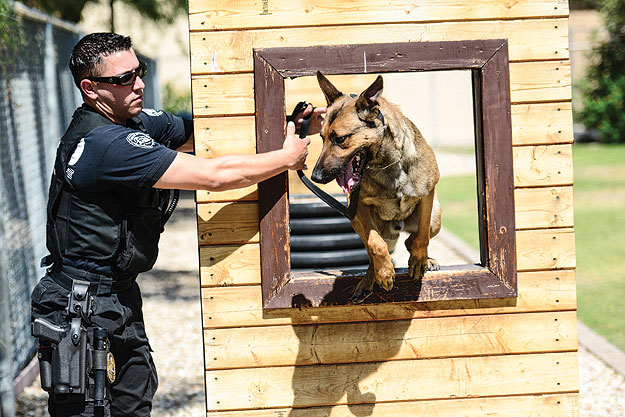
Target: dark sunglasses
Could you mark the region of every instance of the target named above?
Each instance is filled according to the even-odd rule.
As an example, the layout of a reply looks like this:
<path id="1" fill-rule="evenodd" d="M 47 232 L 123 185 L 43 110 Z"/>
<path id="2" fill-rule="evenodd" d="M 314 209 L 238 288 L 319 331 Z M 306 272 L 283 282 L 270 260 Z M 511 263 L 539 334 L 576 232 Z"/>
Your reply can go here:
<path id="1" fill-rule="evenodd" d="M 136 77 L 144 78 L 147 73 L 147 64 L 143 62 L 140 62 L 138 67 L 133 71 L 122 74 L 117 76 L 99 77 L 88 77 L 87 79 L 93 81 L 106 83 L 119 85 L 124 86 L 132 85 L 136 82 Z"/>

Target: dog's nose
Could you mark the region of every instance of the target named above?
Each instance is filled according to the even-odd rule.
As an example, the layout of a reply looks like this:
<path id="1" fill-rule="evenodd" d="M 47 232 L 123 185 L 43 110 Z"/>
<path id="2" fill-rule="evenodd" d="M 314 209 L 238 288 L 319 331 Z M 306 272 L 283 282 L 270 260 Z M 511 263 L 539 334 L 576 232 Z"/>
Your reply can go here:
<path id="1" fill-rule="evenodd" d="M 321 174 L 320 170 L 315 167 L 315 168 L 312 173 L 311 178 L 314 182 L 322 183 L 323 179 L 322 172 Z"/>

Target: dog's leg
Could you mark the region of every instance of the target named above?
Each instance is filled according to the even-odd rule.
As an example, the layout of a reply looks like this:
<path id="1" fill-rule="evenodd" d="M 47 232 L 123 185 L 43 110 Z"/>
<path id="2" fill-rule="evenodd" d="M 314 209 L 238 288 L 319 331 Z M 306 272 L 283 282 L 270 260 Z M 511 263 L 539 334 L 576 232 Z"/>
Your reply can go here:
<path id="1" fill-rule="evenodd" d="M 434 189 L 429 194 L 421 199 L 416 210 L 418 210 L 419 227 L 417 233 L 412 233 L 406 241 L 406 246 L 410 253 L 409 262 L 409 275 L 414 279 L 418 279 L 422 278 L 426 270 L 435 270 L 439 269 L 437 261 L 428 257 L 428 248 L 430 237 L 431 217 L 434 198 Z"/>
<path id="2" fill-rule="evenodd" d="M 384 289 L 388 291 L 392 289 L 395 277 L 395 271 L 387 244 L 380 234 L 373 226 L 373 222 L 367 214 L 361 212 L 352 222 L 355 231 L 359 234 L 365 245 L 370 260 L 370 264 L 366 274 L 356 287 L 352 296 L 352 301 L 359 303 L 361 302 L 372 293 L 375 281 Z"/>

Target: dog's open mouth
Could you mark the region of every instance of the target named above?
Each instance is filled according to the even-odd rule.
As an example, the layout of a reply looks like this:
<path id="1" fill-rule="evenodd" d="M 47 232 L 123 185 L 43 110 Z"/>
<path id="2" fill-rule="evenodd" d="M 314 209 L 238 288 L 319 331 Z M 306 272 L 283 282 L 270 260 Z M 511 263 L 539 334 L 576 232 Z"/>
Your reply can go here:
<path id="1" fill-rule="evenodd" d="M 360 183 L 366 161 L 367 151 L 364 149 L 358 151 L 346 165 L 341 173 L 337 176 L 336 180 L 338 184 L 346 194 L 347 194 L 356 188 Z"/>

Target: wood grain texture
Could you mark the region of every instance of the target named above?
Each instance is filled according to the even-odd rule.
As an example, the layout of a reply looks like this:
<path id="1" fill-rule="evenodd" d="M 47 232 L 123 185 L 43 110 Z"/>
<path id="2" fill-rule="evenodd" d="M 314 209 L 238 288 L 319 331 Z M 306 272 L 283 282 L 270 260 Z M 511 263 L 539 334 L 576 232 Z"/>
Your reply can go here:
<path id="1" fill-rule="evenodd" d="M 514 161 L 514 186 L 519 187 L 569 185 L 573 185 L 572 145 L 564 144 L 565 145 L 535 146 L 513 147 Z"/>
<path id="2" fill-rule="evenodd" d="M 267 328 L 212 329 L 204 331 L 205 357 L 213 359 L 206 362 L 207 369 L 229 369 L 253 367 L 330 364 L 430 358 L 569 351 L 577 350 L 577 321 L 575 312 L 472 316 L 403 320 L 385 322 L 377 321 L 336 325 L 274 326 Z"/>
<path id="3" fill-rule="evenodd" d="M 549 100 L 572 100 L 571 77 L 571 68 L 569 60 L 562 60 L 560 61 L 550 61 L 537 63 L 533 62 L 522 62 L 510 66 L 510 70 L 512 98 L 512 103 L 518 103 L 540 101 L 537 97 L 549 96 Z"/>
<path id="4" fill-rule="evenodd" d="M 517 229 L 547 228 L 566 227 L 573 227 L 573 186 L 568 186 L 564 187 L 528 188 L 515 189 L 515 211 L 516 225 Z"/>
<path id="5" fill-rule="evenodd" d="M 293 46 L 304 47 L 315 46 L 407 42 L 452 41 L 508 38 L 510 47 L 510 61 L 524 61 L 568 58 L 568 19 L 550 19 L 473 22 L 449 22 L 425 24 L 360 25 L 336 27 L 290 28 L 236 31 L 194 32 L 190 33 L 191 67 L 191 75 L 243 72 L 251 72 L 253 68 L 252 48 L 271 48 Z"/>
<path id="6" fill-rule="evenodd" d="M 578 394 L 552 394 L 550 395 L 540 395 L 482 398 L 452 399 L 425 401 L 407 401 L 372 404 L 358 404 L 301 408 L 282 408 L 253 410 L 209 412 L 206 417 L 287 417 L 342 417 L 354 415 L 359 416 L 382 417 L 415 416 L 440 417 L 457 417 L 460 409 L 463 417 L 521 417 L 536 416 L 565 417 L 578 416 L 571 410 L 576 410 L 578 406 Z"/>
<path id="7" fill-rule="evenodd" d="M 221 115 L 250 115 L 254 113 L 254 91 L 252 85 L 253 74 L 244 73 L 242 74 L 203 75 L 194 76 L 192 81 L 194 94 L 194 117 L 199 117 Z M 566 78 L 566 72 L 570 70 L 570 64 L 566 61 L 547 61 L 543 62 L 510 63 L 511 102 L 544 102 L 553 101 L 570 100 L 570 80 Z M 310 100 L 310 91 L 314 91 L 318 94 L 318 87 L 315 80 L 307 81 L 308 86 L 299 93 L 291 92 L 302 99 Z M 562 118 L 567 116 L 567 107 L 564 103 Z M 323 106 L 324 101 L 314 103 L 318 106 Z M 542 74 L 543 78 L 536 78 L 536 73 Z"/>
<path id="8" fill-rule="evenodd" d="M 524 104 L 512 105 L 511 109 L 511 113 L 513 128 L 513 145 L 530 145 L 553 144 L 573 143 L 573 134 L 572 105 L 570 101 L 565 102 Z"/>
<path id="9" fill-rule="evenodd" d="M 575 235 L 573 229 L 563 228 L 565 229 L 526 230 L 518 231 L 516 234 L 518 245 L 517 244 L 518 256 L 518 269 L 523 270 L 575 268 L 576 264 L 575 253 Z"/>
<path id="10" fill-rule="evenodd" d="M 199 254 L 200 258 L 200 270 L 201 286 L 250 285 L 254 285 L 260 283 L 260 251 L 258 243 L 254 244 L 228 245 L 219 245 L 201 246 Z"/>
<path id="11" fill-rule="evenodd" d="M 200 245 L 217 244 L 252 243 L 259 241 L 259 231 L 258 222 L 259 216 L 257 203 L 241 202 L 236 203 L 218 203 L 200 204 L 197 209 L 198 219 L 198 240 Z"/>
<path id="12" fill-rule="evenodd" d="M 529 355 L 512 355 L 462 358 L 394 361 L 358 364 L 263 368 L 206 371 L 207 405 L 208 410 L 247 409 L 269 407 L 298 407 L 369 402 L 378 402 L 510 395 L 573 392 L 578 390 L 578 360 L 576 352 Z"/>
<path id="13" fill-rule="evenodd" d="M 419 318 L 530 312 L 576 310 L 575 272 L 571 270 L 553 270 L 555 271 L 523 272 L 518 274 L 519 297 L 512 303 L 500 300 L 477 300 L 429 303 L 406 303 L 366 306 L 360 305 L 313 308 L 304 308 L 267 312 L 262 309 L 260 286 L 202 288 L 203 316 L 203 327 L 209 329 L 215 328 L 296 324 L 352 322 L 378 320 L 399 320 Z"/>
<path id="14" fill-rule="evenodd" d="M 325 26 L 333 24 L 373 24 L 403 22 L 419 23 L 451 20 L 502 19 L 527 18 L 551 16 L 566 17 L 568 13 L 568 3 L 564 0 L 543 1 L 539 0 L 523 0 L 511 2 L 496 0 L 482 0 L 478 8 L 472 0 L 462 0 L 443 2 L 432 0 L 422 1 L 416 4 L 412 1 L 402 0 L 393 2 L 393 7 L 375 0 L 354 0 L 338 4 L 331 0 L 308 2 L 285 0 L 273 0 L 268 3 L 225 0 L 189 0 L 189 23 L 191 30 L 211 31 L 216 30 L 263 28 L 301 26 Z"/>

